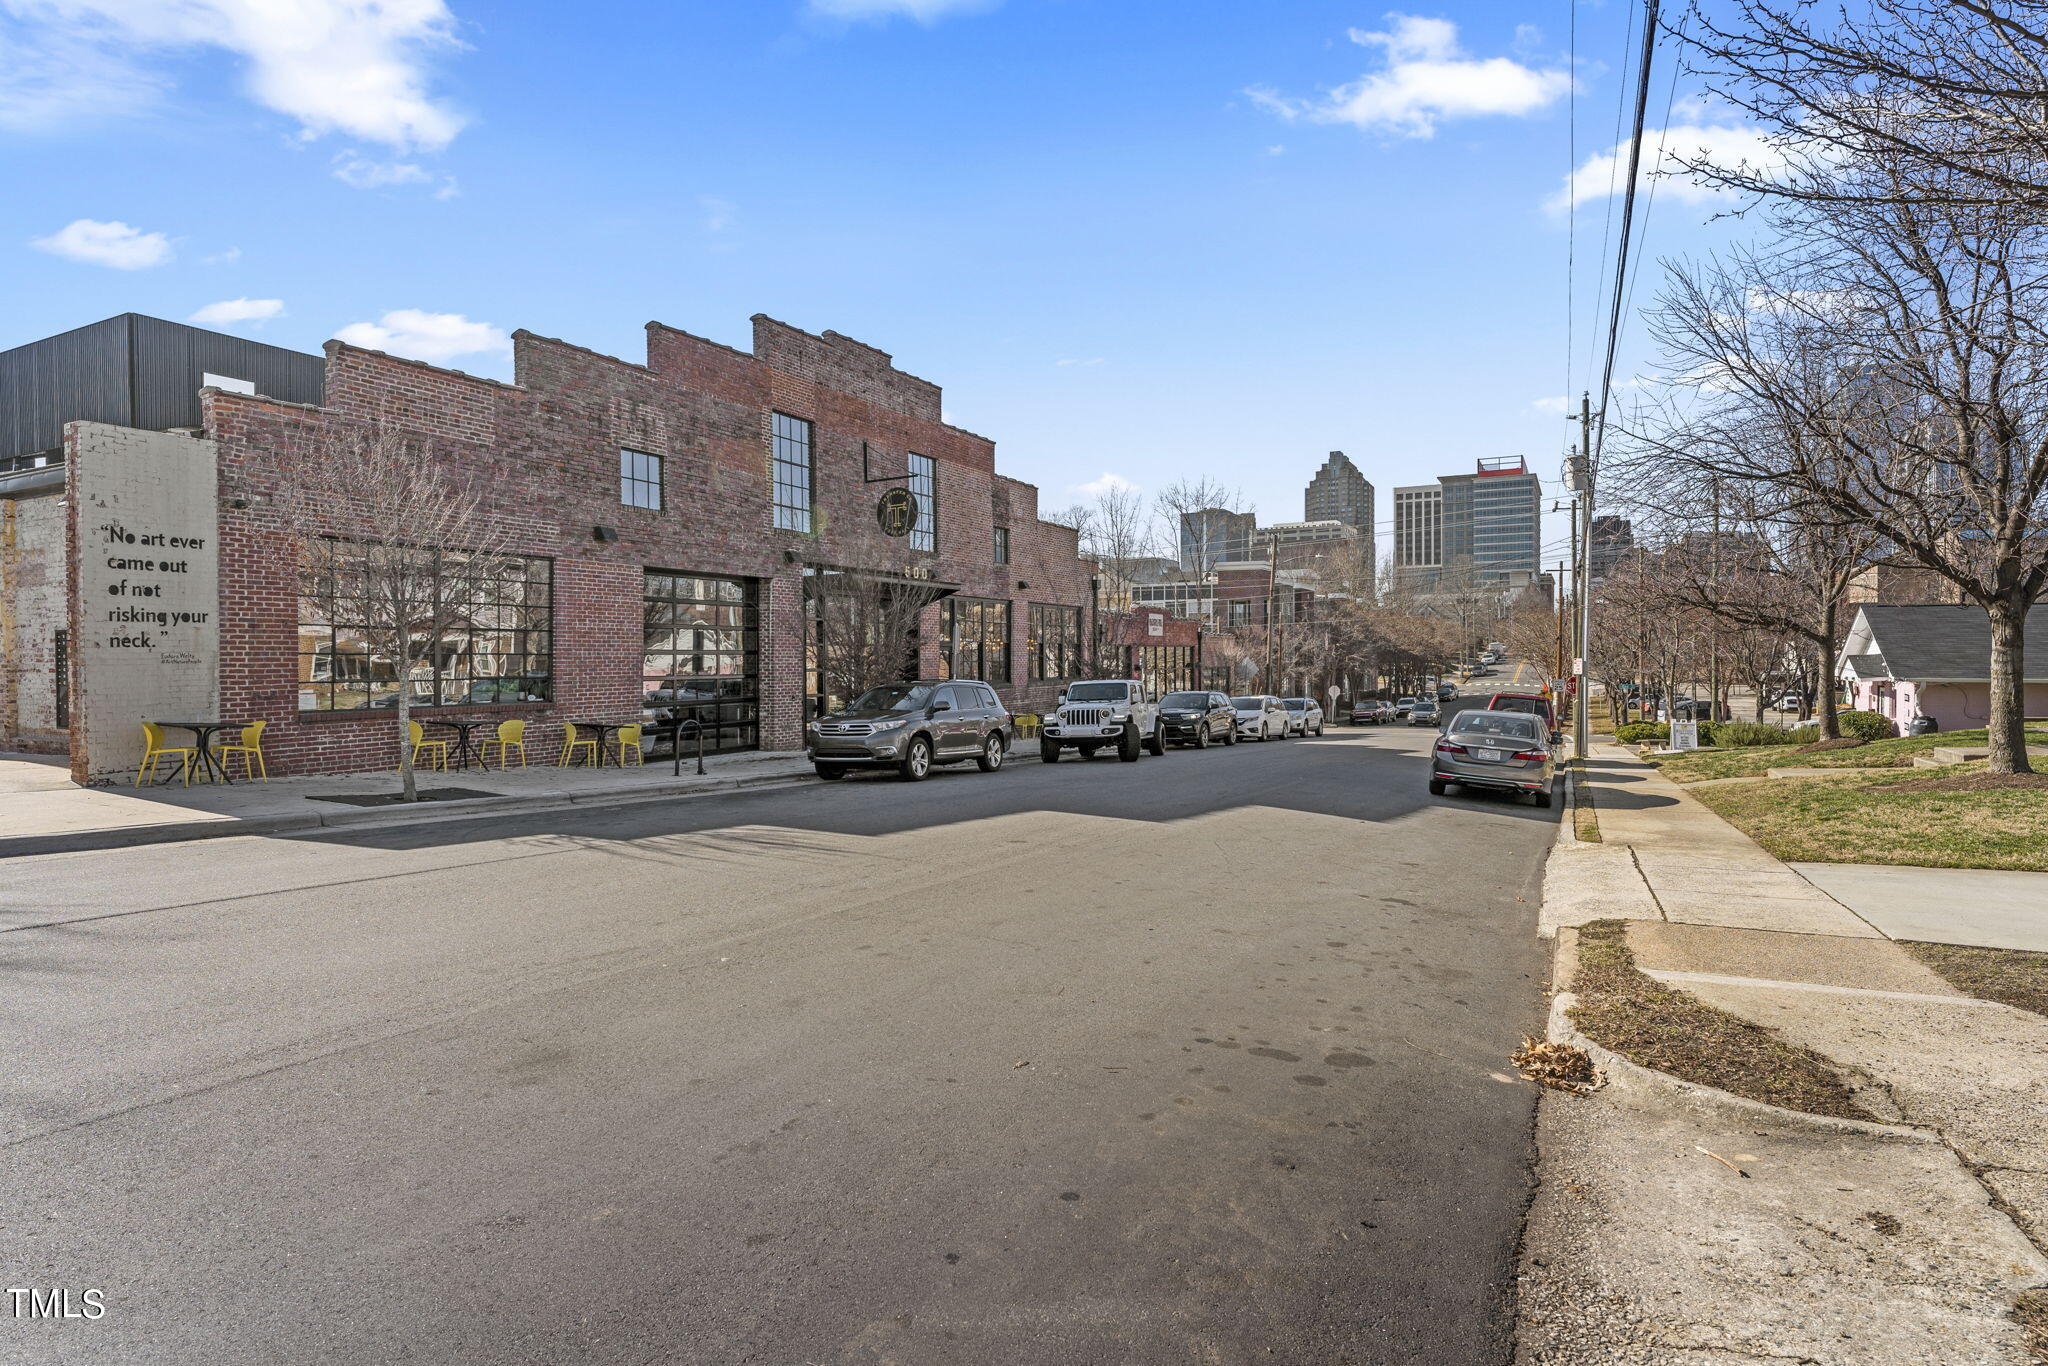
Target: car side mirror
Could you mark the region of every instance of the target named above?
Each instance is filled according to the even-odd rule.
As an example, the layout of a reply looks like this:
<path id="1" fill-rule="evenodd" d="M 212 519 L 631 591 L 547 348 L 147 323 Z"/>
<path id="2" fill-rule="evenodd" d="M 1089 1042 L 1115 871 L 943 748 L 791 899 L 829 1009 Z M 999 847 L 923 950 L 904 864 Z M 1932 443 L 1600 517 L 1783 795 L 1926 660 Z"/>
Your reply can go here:
<path id="1" fill-rule="evenodd" d="M 1563 738 L 1561 730 L 1553 729 L 1549 733 L 1549 743 L 1553 745 L 1561 744 Z"/>
<path id="2" fill-rule="evenodd" d="M 952 710 L 952 703 L 945 701 L 938 701 L 931 704 L 928 711 L 928 715 L 935 715 L 940 712 Z"/>

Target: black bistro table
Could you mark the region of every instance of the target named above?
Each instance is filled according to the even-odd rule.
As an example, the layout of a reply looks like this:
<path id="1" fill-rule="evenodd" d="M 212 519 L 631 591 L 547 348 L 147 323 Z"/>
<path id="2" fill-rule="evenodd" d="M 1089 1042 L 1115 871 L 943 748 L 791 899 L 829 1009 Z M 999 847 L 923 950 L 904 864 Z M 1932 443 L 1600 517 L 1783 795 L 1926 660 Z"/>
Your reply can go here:
<path id="1" fill-rule="evenodd" d="M 471 758 L 475 758 L 479 767 L 483 764 L 472 742 L 472 735 L 476 730 L 488 727 L 494 728 L 501 722 L 496 718 L 467 717 L 463 718 L 421 718 L 423 725 L 456 729 L 458 738 L 455 746 L 456 768 L 464 770 L 470 767 Z"/>
<path id="2" fill-rule="evenodd" d="M 625 721 L 596 719 L 566 718 L 568 723 L 580 732 L 587 729 L 596 732 L 596 740 L 599 766 L 614 762 L 610 756 L 610 735 L 624 727 L 641 723 L 638 719 Z"/>
<path id="3" fill-rule="evenodd" d="M 203 772 L 219 781 L 232 784 L 233 780 L 211 748 L 212 737 L 222 731 L 239 730 L 243 724 L 238 722 L 181 720 L 160 719 L 152 722 L 160 727 L 191 732 L 195 737 L 199 765 Z"/>

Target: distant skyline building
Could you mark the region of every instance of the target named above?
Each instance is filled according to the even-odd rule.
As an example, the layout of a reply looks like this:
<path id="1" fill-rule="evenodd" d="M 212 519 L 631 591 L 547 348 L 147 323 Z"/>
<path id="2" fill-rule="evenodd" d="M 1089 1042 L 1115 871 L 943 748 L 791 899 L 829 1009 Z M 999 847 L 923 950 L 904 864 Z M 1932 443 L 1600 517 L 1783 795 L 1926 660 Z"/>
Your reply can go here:
<path id="1" fill-rule="evenodd" d="M 1520 586 L 1534 583 L 1540 571 L 1541 521 L 1541 482 L 1520 456 L 1480 460 L 1472 473 L 1440 476 L 1435 485 L 1406 486 L 1394 489 L 1394 572 L 1402 585 L 1428 587 L 1447 574 L 1469 569 L 1477 582 Z"/>
<path id="2" fill-rule="evenodd" d="M 1529 471 L 1522 456 L 1479 460 L 1473 473 L 1438 477 L 1443 490 L 1442 515 L 1444 565 L 1453 571 L 1469 567 L 1478 582 L 1532 581 L 1540 571 L 1541 521 L 1541 477 Z"/>
<path id="3" fill-rule="evenodd" d="M 1434 484 L 1394 488 L 1393 567 L 1396 578 L 1405 586 L 1434 578 L 1442 571 L 1442 487 Z"/>
<path id="4" fill-rule="evenodd" d="M 1372 555 L 1370 543 L 1357 528 L 1341 520 L 1321 520 L 1276 524 L 1253 531 L 1250 559 L 1269 560 L 1281 569 L 1307 571 L 1339 567 L 1334 562 L 1362 560 L 1369 568 Z M 1355 582 L 1350 562 L 1341 566 L 1343 579 Z"/>
<path id="5" fill-rule="evenodd" d="M 1635 547 L 1631 520 L 1619 516 L 1597 515 L 1592 519 L 1590 547 L 1590 569 L 1592 579 L 1596 582 L 1609 576 L 1617 565 Z"/>
<path id="6" fill-rule="evenodd" d="M 1326 521 L 1340 522 L 1356 530 L 1366 563 L 1369 582 L 1376 558 L 1375 493 L 1373 485 L 1342 451 L 1331 451 L 1325 463 L 1304 489 L 1304 513 L 1305 525 Z"/>
<path id="7" fill-rule="evenodd" d="M 1246 558 L 1257 523 L 1255 514 L 1211 507 L 1180 514 L 1179 561 L 1183 568 L 1200 573 L 1213 570 L 1218 563 Z"/>

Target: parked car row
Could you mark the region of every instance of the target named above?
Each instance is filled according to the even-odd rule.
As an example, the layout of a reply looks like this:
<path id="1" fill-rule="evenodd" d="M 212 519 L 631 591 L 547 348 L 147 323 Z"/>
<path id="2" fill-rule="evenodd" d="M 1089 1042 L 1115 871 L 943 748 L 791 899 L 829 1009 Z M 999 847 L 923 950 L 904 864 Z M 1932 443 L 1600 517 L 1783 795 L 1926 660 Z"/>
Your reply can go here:
<path id="1" fill-rule="evenodd" d="M 856 769 L 892 769 L 909 781 L 920 781 L 936 766 L 973 761 L 985 773 L 1001 768 L 1016 732 L 1016 720 L 989 685 L 978 681 L 926 679 L 872 688 L 844 708 L 809 724 L 805 742 L 818 777 L 837 781 Z M 1086 759 L 1111 748 L 1123 762 L 1134 762 L 1144 754 L 1163 755 L 1169 743 L 1203 749 L 1215 744 L 1234 745 L 1241 739 L 1267 740 L 1324 734 L 1325 713 L 1313 699 L 1256 695 L 1236 697 L 1213 691 L 1173 691 L 1153 702 L 1142 681 L 1115 679 L 1071 683 L 1039 729 L 1040 761 L 1054 764 L 1071 751 Z"/>

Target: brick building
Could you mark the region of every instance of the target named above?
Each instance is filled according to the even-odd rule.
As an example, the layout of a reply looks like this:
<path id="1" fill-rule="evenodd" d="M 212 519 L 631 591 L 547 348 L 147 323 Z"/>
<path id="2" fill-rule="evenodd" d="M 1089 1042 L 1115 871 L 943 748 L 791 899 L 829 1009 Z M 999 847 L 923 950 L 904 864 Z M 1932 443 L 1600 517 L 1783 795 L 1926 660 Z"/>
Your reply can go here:
<path id="1" fill-rule="evenodd" d="M 139 460 L 170 470 L 189 452 L 206 474 L 206 516 L 172 531 L 218 547 L 218 640 L 179 651 L 180 669 L 216 691 L 218 716 L 271 722 L 264 742 L 272 773 L 358 771 L 388 766 L 392 747 L 389 707 L 401 685 L 436 715 L 526 716 L 533 755 L 549 754 L 563 718 L 636 716 L 651 695 L 705 718 L 717 749 L 797 749 L 807 713 L 828 700 L 830 669 L 820 669 L 819 602 L 847 584 L 878 582 L 913 604 L 918 673 L 985 678 L 1019 711 L 1050 706 L 1063 678 L 1081 674 L 1094 622 L 1092 562 L 1080 559 L 1074 530 L 1040 520 L 1036 487 L 997 473 L 993 441 L 943 422 L 939 387 L 895 368 L 888 354 L 831 331 L 818 336 L 757 315 L 751 353 L 651 323 L 644 365 L 523 332 L 514 334 L 515 383 L 505 384 L 330 341 L 319 407 L 213 388 L 201 392 L 201 432 L 182 436 L 76 422 L 65 436 L 73 522 L 71 632 L 99 638 L 105 609 L 80 590 L 79 556 L 94 565 L 95 519 L 125 499 L 133 523 L 162 491 L 106 495 L 78 482 L 119 478 Z M 409 681 L 364 653 L 357 630 L 302 600 L 295 541 L 281 512 L 289 452 L 315 450 L 334 433 L 375 423 L 426 441 L 489 488 L 485 515 L 520 561 L 466 638 Z M 139 746 L 137 700 L 70 708 L 74 777 L 100 781 L 128 769 Z M 876 499 L 892 487 L 916 493 L 920 513 L 899 537 L 881 533 Z M 73 696 L 87 704 L 95 685 L 74 666 Z M 339 519 L 322 533 L 350 539 L 362 530 Z"/>

